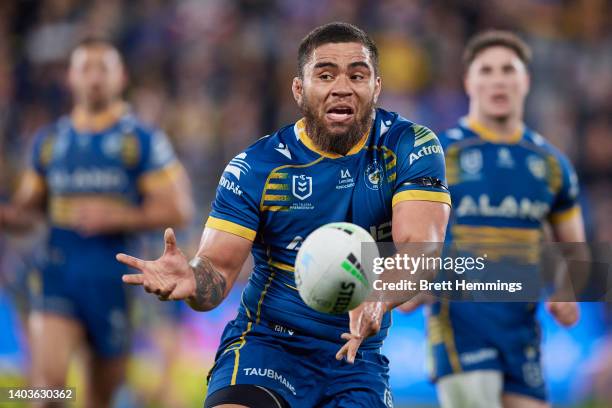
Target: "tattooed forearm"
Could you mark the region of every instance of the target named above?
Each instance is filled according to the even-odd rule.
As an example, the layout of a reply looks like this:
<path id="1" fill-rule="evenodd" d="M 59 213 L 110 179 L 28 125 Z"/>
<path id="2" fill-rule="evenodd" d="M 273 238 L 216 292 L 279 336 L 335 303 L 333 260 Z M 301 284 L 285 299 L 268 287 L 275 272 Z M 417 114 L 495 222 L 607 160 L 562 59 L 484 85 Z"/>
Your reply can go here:
<path id="1" fill-rule="evenodd" d="M 189 305 L 194 309 L 200 311 L 205 311 L 210 310 L 220 304 L 224 297 L 226 286 L 226 280 L 214 267 L 210 261 L 206 258 L 195 257 L 191 260 L 190 265 L 195 277 L 196 287 L 194 296 L 188 299 Z"/>

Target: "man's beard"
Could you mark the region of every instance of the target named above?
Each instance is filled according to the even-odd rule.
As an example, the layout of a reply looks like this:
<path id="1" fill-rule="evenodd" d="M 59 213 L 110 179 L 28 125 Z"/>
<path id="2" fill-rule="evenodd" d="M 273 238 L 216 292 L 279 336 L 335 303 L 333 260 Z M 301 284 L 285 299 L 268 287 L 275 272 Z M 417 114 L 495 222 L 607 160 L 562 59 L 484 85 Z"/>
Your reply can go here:
<path id="1" fill-rule="evenodd" d="M 346 131 L 342 133 L 330 133 L 322 119 L 317 116 L 316 112 L 312 109 L 305 96 L 301 108 L 305 118 L 306 132 L 317 147 L 326 152 L 334 153 L 342 155 L 346 155 L 364 136 L 371 126 L 372 112 L 374 104 L 373 100 L 369 102 L 359 117 L 351 123 Z"/>

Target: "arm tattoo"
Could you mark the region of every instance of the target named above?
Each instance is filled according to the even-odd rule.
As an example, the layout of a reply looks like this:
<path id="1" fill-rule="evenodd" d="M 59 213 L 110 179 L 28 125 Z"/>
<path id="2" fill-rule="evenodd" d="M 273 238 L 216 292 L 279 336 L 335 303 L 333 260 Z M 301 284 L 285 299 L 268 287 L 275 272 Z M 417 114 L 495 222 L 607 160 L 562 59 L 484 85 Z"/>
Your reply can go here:
<path id="1" fill-rule="evenodd" d="M 223 301 L 226 285 L 226 279 L 215 269 L 210 260 L 206 258 L 194 257 L 189 264 L 194 274 L 196 282 L 196 286 L 195 295 L 187 301 L 194 310 L 204 311 L 211 310 Z"/>

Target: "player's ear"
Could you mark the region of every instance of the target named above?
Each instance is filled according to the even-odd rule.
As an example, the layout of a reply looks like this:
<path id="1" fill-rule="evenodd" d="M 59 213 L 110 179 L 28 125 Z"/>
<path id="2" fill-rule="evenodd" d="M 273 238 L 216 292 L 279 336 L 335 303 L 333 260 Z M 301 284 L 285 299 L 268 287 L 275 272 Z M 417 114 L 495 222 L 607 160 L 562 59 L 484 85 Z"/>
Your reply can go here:
<path id="1" fill-rule="evenodd" d="M 463 83 L 464 89 L 467 95 L 470 96 L 471 94 L 470 84 L 468 72 L 465 72 L 463 78 Z"/>
<path id="2" fill-rule="evenodd" d="M 298 106 L 302 107 L 303 95 L 303 81 L 299 77 L 295 77 L 293 80 L 292 87 L 292 92 L 295 100 Z"/>
<path id="3" fill-rule="evenodd" d="M 375 80 L 374 102 L 376 104 L 382 88 L 382 81 L 381 77 L 377 76 Z"/>

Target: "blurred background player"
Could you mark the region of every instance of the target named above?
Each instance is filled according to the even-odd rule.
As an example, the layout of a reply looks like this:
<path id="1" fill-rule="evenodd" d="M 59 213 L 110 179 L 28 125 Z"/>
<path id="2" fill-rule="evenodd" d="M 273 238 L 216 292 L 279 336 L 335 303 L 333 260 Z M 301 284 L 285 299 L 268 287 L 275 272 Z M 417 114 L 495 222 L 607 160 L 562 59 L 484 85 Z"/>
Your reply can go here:
<path id="1" fill-rule="evenodd" d="M 503 258 L 514 259 L 513 248 L 519 248 L 521 259 L 526 259 L 530 249 L 537 248 L 542 239 L 543 225 L 550 223 L 555 240 L 563 242 L 583 242 L 585 238 L 582 215 L 578 203 L 578 179 L 568 159 L 541 136 L 523 124 L 523 110 L 530 83 L 527 67 L 531 54 L 529 47 L 513 33 L 505 31 L 487 31 L 472 37 L 464 52 L 465 75 L 464 84 L 470 101 L 468 115 L 455 127 L 441 134 L 440 139 L 445 150 L 449 187 L 453 203 L 453 211 L 446 239 L 455 244 L 476 245 L 483 253 L 497 249 Z M 541 364 L 540 334 L 535 315 L 537 303 L 494 303 L 441 300 L 431 306 L 428 326 L 432 365 L 432 377 L 436 380 L 439 399 L 444 408 L 477 407 L 535 408 L 548 406 Z M 579 314 L 577 304 L 572 302 L 546 302 L 546 308 L 562 326 L 572 326 L 577 322 Z M 517 273 L 520 268 L 515 268 L 508 273 Z"/>
<path id="2" fill-rule="evenodd" d="M 50 223 L 47 257 L 41 268 L 42 282 L 30 320 L 29 334 L 32 357 L 31 385 L 41 387 L 61 387 L 65 384 L 70 358 L 84 341 L 89 347 L 87 370 L 88 407 L 109 407 L 114 391 L 123 379 L 129 343 L 129 324 L 126 295 L 120 278 L 126 268 L 114 260 L 114 253 L 127 249 L 133 232 L 185 224 L 191 216 L 192 206 L 188 179 L 164 134 L 158 130 L 145 127 L 131 114 L 121 95 L 126 83 L 126 75 L 120 54 L 112 44 L 102 39 L 90 39 L 82 41 L 71 53 L 68 80 L 75 106 L 70 114 L 43 128 L 35 138 L 30 169 L 26 171 L 10 204 L 0 207 L 2 229 L 18 231 L 30 229 L 38 214 Z"/>
<path id="3" fill-rule="evenodd" d="M 165 230 L 165 253 L 156 261 L 144 261 L 120 253 L 117 258 L 143 273 L 124 276 L 125 283 L 136 284 L 164 299 L 186 299 L 193 309 L 207 311 L 217 307 L 229 293 L 250 251 L 256 263 L 242 297 L 237 317 L 226 326 L 209 379 L 206 407 L 393 407 L 388 378 L 388 360 L 379 352 L 391 322 L 389 310 L 395 305 L 367 302 L 344 316 L 316 312 L 304 304 L 295 288 L 294 265 L 300 241 L 317 228 L 330 222 L 345 221 L 355 223 L 369 230 L 392 223 L 392 233 L 378 239 L 397 242 L 441 242 L 446 228 L 450 199 L 444 183 L 444 159 L 440 149 L 411 161 L 414 152 L 424 147 L 439 147 L 437 137 L 428 129 L 408 121 L 395 113 L 374 108 L 381 89 L 376 46 L 363 30 L 346 23 L 331 23 L 315 29 L 304 38 L 299 47 L 297 76 L 293 81 L 292 92 L 304 118 L 260 140 L 231 160 L 223 173 L 198 252 L 190 263 L 177 247 L 172 229 Z"/>

